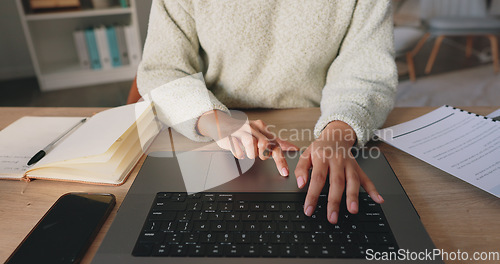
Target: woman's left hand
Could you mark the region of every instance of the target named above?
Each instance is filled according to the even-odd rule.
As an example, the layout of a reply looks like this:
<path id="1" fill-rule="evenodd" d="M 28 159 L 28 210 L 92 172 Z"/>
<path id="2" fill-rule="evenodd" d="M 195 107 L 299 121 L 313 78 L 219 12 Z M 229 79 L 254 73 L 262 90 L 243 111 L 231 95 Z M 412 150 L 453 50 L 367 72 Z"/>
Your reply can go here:
<path id="1" fill-rule="evenodd" d="M 349 212 L 355 215 L 358 211 L 358 204 L 359 189 L 360 184 L 376 203 L 383 203 L 384 201 L 377 191 L 373 183 L 359 166 L 351 152 L 351 149 L 356 140 L 355 132 L 350 126 L 341 121 L 333 121 L 326 126 L 319 138 L 312 143 L 301 156 L 297 165 L 295 172 L 298 187 L 303 188 L 309 179 L 309 171 L 312 166 L 312 171 L 308 190 L 304 205 L 304 212 L 307 216 L 311 216 L 315 210 L 319 196 L 328 177 L 330 185 L 328 196 L 327 215 L 328 221 L 333 224 L 337 223 L 339 214 L 339 209 L 344 190 L 346 191 L 346 205 Z"/>

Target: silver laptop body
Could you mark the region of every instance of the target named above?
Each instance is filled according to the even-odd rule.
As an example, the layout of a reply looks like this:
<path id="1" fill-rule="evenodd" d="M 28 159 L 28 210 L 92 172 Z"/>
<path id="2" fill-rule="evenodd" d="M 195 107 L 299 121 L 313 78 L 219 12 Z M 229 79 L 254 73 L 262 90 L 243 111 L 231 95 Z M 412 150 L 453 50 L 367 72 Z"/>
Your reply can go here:
<path id="1" fill-rule="evenodd" d="M 186 186 L 181 173 L 199 175 L 201 181 L 209 182 L 211 177 L 234 174 L 236 168 L 242 175 L 207 191 L 214 192 L 301 192 L 305 191 L 297 188 L 296 179 L 293 172 L 298 160 L 298 153 L 292 152 L 287 154 L 287 159 L 291 172 L 289 177 L 280 177 L 273 160 L 261 161 L 256 159 L 251 166 L 235 159 L 230 152 L 216 151 L 192 151 L 183 153 L 161 152 L 151 153 L 146 160 L 119 209 L 117 214 L 92 263 L 173 263 L 177 264 L 190 263 L 215 263 L 219 264 L 232 263 L 285 263 L 289 264 L 314 262 L 319 263 L 367 263 L 374 262 L 364 259 L 354 259 L 260 258 L 206 257 L 132 257 L 132 251 L 157 193 L 162 192 L 186 192 Z M 358 155 L 357 159 L 359 164 L 372 180 L 385 200 L 382 208 L 391 229 L 400 248 L 408 252 L 432 252 L 435 246 L 424 228 L 417 213 L 388 163 L 383 155 L 376 157 L 365 157 Z M 442 263 L 441 260 L 431 261 L 427 259 L 421 263 Z M 383 263 L 401 263 L 401 261 L 387 261 Z M 186 168 L 186 162 L 191 165 Z M 179 164 L 183 164 L 182 170 Z"/>

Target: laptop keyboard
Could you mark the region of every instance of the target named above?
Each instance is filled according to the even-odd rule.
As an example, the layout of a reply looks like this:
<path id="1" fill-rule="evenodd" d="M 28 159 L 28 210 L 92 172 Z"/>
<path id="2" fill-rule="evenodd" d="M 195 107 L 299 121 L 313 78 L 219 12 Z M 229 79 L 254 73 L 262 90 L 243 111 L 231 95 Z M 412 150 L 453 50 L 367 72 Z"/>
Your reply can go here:
<path id="1" fill-rule="evenodd" d="M 161 192 L 157 195 L 132 253 L 133 256 L 200 257 L 252 257 L 313 258 L 317 257 L 328 258 L 365 258 L 365 249 L 372 249 L 379 252 L 397 251 L 398 247 L 391 230 L 379 205 L 371 200 L 367 193 L 361 192 L 359 199 L 359 213 L 354 215 L 347 212 L 344 196 L 341 206 L 338 224 L 332 225 L 326 220 L 326 209 L 327 199 L 326 195 L 321 195 L 315 213 L 309 218 L 303 212 L 303 203 L 305 199 L 305 193 L 199 193 L 188 195 L 184 193 Z"/>

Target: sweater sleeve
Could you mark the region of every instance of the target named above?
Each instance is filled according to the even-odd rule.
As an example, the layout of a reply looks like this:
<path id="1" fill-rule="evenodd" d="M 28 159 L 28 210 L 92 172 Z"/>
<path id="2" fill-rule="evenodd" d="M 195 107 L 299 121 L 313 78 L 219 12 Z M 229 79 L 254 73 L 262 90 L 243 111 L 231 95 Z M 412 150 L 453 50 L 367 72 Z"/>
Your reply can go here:
<path id="1" fill-rule="evenodd" d="M 168 126 L 172 127 L 185 136 L 195 141 L 208 141 L 209 139 L 198 134 L 195 127 L 198 119 L 205 112 L 216 109 L 228 112 L 227 108 L 207 89 L 201 73 L 203 65 L 199 59 L 199 43 L 194 19 L 190 14 L 190 5 L 174 0 L 153 0 L 150 14 L 147 37 L 142 58 L 137 75 L 137 81 L 140 94 L 144 97 L 149 96 L 154 103 L 159 119 Z"/>
<path id="2" fill-rule="evenodd" d="M 373 130 L 383 125 L 388 114 L 393 108 L 397 82 L 397 72 L 394 57 L 393 30 L 390 0 L 360 0 L 355 6 L 349 27 L 341 45 L 338 55 L 328 70 L 326 83 L 322 93 L 321 105 L 321 116 L 316 124 L 314 133 L 317 138 L 327 124 L 336 120 L 342 121 L 350 125 L 355 131 L 359 148 L 363 146 L 370 138 Z"/>

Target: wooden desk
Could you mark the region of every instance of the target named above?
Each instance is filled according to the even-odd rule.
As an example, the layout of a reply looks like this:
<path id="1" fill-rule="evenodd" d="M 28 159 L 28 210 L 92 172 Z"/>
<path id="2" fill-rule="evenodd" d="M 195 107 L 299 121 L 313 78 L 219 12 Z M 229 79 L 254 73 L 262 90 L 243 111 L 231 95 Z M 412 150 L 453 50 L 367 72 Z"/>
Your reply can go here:
<path id="1" fill-rule="evenodd" d="M 380 147 L 386 156 L 418 212 L 436 247 L 447 252 L 468 252 L 470 256 L 475 252 L 500 252 L 500 199 L 497 198 L 388 145 L 379 142 L 372 145 Z M 101 230 L 84 259 L 83 263 L 89 263 L 101 242 L 140 167 L 138 165 L 125 184 L 118 187 L 111 187 L 71 183 L 36 180 L 29 183 L 4 180 L 0 182 L 0 261 L 4 262 L 11 253 L 55 201 L 63 194 L 69 192 L 112 192 L 117 198 L 117 205 Z M 287 130 L 281 136 L 292 139 L 299 132 L 307 138 L 296 142 L 299 147 L 307 146 L 312 138 L 308 138 L 312 131 L 315 121 L 319 116 L 319 109 L 290 109 L 292 110 L 254 111 L 248 113 L 251 119 L 259 118 L 279 129 Z M 0 128 L 3 128 L 24 115 L 40 116 L 89 116 L 105 108 L 21 108 L 1 107 L 0 112 Z M 428 107 L 421 108 L 397 108 L 389 116 L 385 126 L 389 126 L 407 121 L 435 109 Z M 494 107 L 470 107 L 464 109 L 480 114 L 487 114 L 498 108 Z M 493 261 L 483 261 L 482 263 L 496 263 Z M 471 263 L 469 262 L 452 262 L 456 263 Z"/>

